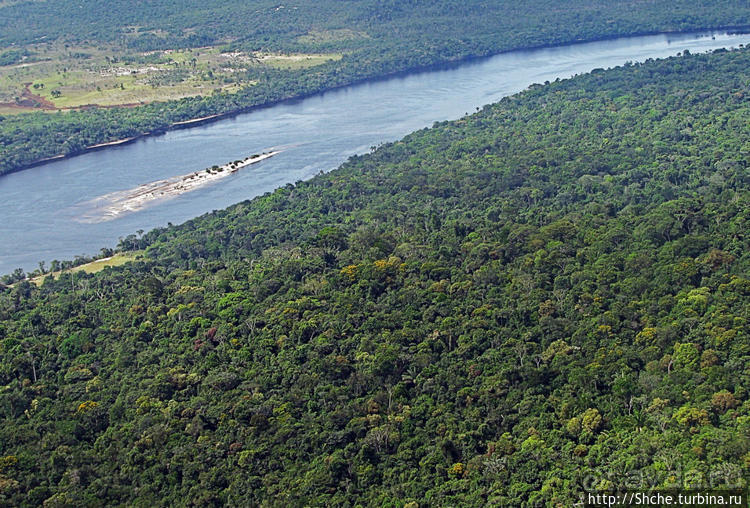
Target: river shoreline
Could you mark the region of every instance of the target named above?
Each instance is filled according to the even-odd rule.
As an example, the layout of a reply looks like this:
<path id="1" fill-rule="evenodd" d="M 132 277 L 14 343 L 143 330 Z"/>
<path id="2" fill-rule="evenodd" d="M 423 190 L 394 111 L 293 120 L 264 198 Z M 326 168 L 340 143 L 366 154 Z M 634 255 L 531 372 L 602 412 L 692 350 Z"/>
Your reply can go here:
<path id="1" fill-rule="evenodd" d="M 165 128 L 152 131 L 148 131 L 134 136 L 88 146 L 82 150 L 71 154 L 60 154 L 37 160 L 15 169 L 5 172 L 0 177 L 49 163 L 72 158 L 81 155 L 92 152 L 130 144 L 142 139 L 155 136 L 162 135 L 169 131 L 191 128 L 220 120 L 240 113 L 242 112 L 232 112 L 212 115 L 184 121 L 176 122 Z"/>
<path id="2" fill-rule="evenodd" d="M 576 44 L 609 41 L 624 38 L 661 35 L 696 35 L 723 32 L 730 34 L 741 34 L 750 33 L 750 26 L 742 25 L 738 26 L 724 26 L 708 28 L 698 28 L 685 31 L 658 31 L 630 33 L 583 39 L 576 39 L 565 42 L 527 46 L 473 55 L 455 60 L 448 59 L 444 61 L 422 66 L 416 66 L 376 75 L 359 78 L 334 86 L 308 93 L 303 93 L 259 104 L 246 106 L 233 110 L 176 122 L 165 127 L 145 132 L 126 138 L 90 145 L 79 151 L 68 154 L 60 154 L 36 160 L 5 172 L 0 177 L 42 165 L 68 159 L 91 152 L 130 144 L 145 138 L 166 134 L 167 132 L 199 126 L 234 117 L 257 110 L 322 95 L 328 92 L 352 86 L 369 83 L 375 83 L 397 77 L 417 74 L 445 69 L 450 69 L 473 62 L 479 62 L 496 56 L 513 52 L 572 46 Z"/>
<path id="3" fill-rule="evenodd" d="M 367 153 L 374 146 L 397 141 L 408 134 L 463 115 L 517 93 L 536 83 L 552 82 L 599 69 L 683 54 L 683 49 L 695 53 L 750 44 L 750 35 L 730 36 L 725 31 L 681 36 L 656 36 L 568 46 L 564 48 L 510 53 L 445 70 L 415 74 L 327 92 L 305 100 L 294 100 L 222 122 L 199 118 L 207 124 L 111 150 L 102 150 L 80 158 L 60 161 L 0 180 L 3 191 L 5 223 L 0 234 L 5 240 L 0 247 L 0 274 L 18 268 L 33 269 L 39 260 L 66 259 L 97 252 L 102 246 L 113 247 L 126 233 L 185 223 L 194 218 L 264 194 L 284 186 L 309 179 L 340 166 L 352 155 Z M 86 204 L 96 197 L 212 166 L 216 161 L 225 162 L 268 150 L 272 147 L 284 148 L 283 157 L 270 159 L 257 167 L 185 195 L 112 220 L 94 224 L 83 224 L 77 219 L 92 209 Z"/>

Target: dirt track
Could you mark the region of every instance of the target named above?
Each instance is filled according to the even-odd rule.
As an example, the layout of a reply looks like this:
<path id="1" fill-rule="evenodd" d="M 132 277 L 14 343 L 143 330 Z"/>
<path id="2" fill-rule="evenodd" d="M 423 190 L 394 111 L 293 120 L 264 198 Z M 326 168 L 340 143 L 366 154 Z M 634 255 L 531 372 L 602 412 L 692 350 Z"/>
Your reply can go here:
<path id="1" fill-rule="evenodd" d="M 53 110 L 58 109 L 52 102 L 45 98 L 30 91 L 30 87 L 33 83 L 24 83 L 25 89 L 18 101 L 14 102 L 6 102 L 0 103 L 0 107 L 23 109 L 34 109 Z"/>

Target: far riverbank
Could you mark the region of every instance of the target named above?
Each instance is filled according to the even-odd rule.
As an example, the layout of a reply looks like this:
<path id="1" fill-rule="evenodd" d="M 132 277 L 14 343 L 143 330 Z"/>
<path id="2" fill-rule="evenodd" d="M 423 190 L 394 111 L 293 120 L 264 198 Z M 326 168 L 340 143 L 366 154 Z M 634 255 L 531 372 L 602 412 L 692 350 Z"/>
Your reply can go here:
<path id="1" fill-rule="evenodd" d="M 121 146 L 154 136 L 158 136 L 174 130 L 194 127 L 233 117 L 260 109 L 271 107 L 291 101 L 297 101 L 355 85 L 374 83 L 404 76 L 457 68 L 472 63 L 480 63 L 484 60 L 508 53 L 559 48 L 577 44 L 613 41 L 619 39 L 645 37 L 654 35 L 677 36 L 714 32 L 721 32 L 742 34 L 750 32 L 750 26 L 725 26 L 713 28 L 700 28 L 690 32 L 668 31 L 659 32 L 651 31 L 628 34 L 608 34 L 597 37 L 567 39 L 550 43 L 544 43 L 513 47 L 500 51 L 479 51 L 457 58 L 448 58 L 422 65 L 403 65 L 396 62 L 384 63 L 380 71 L 353 75 L 337 73 L 340 77 L 332 83 L 322 84 L 318 86 L 300 85 L 288 92 L 276 93 L 270 91 L 267 99 L 259 102 L 252 99 L 250 104 L 242 104 L 247 100 L 238 96 L 227 96 L 226 104 L 212 100 L 201 116 L 170 121 L 156 128 L 133 135 L 117 139 L 101 139 L 83 148 L 64 154 L 58 154 L 41 158 L 9 168 L 0 169 L 0 178 L 5 175 L 70 158 L 94 151 Z M 168 108 L 180 101 L 174 101 L 166 103 L 158 103 Z M 148 104 L 129 109 L 152 106 Z M 113 109 L 110 105 L 104 109 Z"/>

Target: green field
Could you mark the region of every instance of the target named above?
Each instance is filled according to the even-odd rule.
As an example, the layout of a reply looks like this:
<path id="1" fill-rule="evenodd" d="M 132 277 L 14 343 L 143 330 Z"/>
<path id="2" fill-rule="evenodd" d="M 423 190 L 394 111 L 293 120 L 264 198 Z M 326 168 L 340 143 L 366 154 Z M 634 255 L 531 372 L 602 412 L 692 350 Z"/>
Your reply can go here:
<path id="1" fill-rule="evenodd" d="M 294 70 L 305 69 L 342 59 L 342 53 L 279 53 L 224 51 L 217 47 L 123 53 L 121 48 L 51 43 L 28 47 L 30 54 L 19 63 L 0 67 L 0 113 L 13 114 L 35 110 L 70 109 L 88 105 L 109 106 L 141 104 L 223 92 L 234 92 L 245 86 L 255 85 L 254 73 L 264 69 Z M 36 99 L 28 94 L 41 97 Z"/>

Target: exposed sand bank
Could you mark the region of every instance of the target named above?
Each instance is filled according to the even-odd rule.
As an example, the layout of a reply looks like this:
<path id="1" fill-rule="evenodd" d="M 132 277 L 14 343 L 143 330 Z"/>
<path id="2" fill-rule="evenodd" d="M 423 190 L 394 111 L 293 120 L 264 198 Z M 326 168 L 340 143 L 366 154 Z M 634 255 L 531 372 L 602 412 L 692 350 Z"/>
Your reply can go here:
<path id="1" fill-rule="evenodd" d="M 140 210 L 156 201 L 166 200 L 215 182 L 236 172 L 241 168 L 263 161 L 281 152 L 273 151 L 254 155 L 244 159 L 179 176 L 143 184 L 135 188 L 106 194 L 85 203 L 89 210 L 77 220 L 86 223 L 97 223 L 115 219 L 125 214 Z"/>

